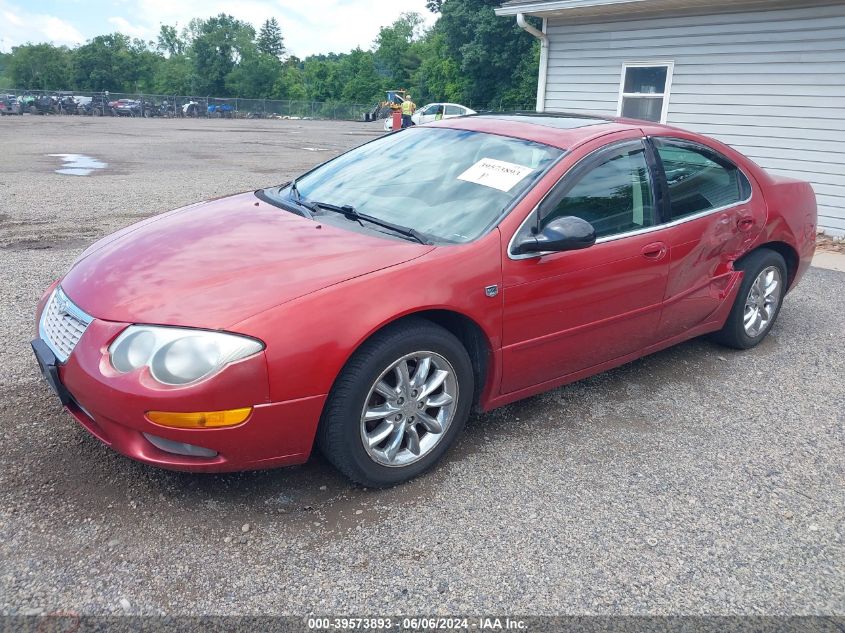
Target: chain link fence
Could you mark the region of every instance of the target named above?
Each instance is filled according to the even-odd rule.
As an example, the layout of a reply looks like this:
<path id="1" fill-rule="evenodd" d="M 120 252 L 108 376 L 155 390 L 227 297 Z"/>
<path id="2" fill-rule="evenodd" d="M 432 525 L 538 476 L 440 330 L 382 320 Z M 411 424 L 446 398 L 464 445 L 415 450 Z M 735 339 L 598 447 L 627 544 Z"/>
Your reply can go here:
<path id="1" fill-rule="evenodd" d="M 21 90 L 10 89 L 1 92 L 0 97 L 13 97 L 17 102 L 17 110 L 22 113 L 38 114 L 108 116 L 128 117 L 276 119 L 366 120 L 376 104 L 259 99 L 223 98 L 179 95 L 159 95 L 135 93 Z"/>
<path id="2" fill-rule="evenodd" d="M 0 100 L 9 99 L 9 105 L 4 113 L 15 113 L 132 117 L 199 118 L 279 119 L 366 121 L 385 117 L 387 110 L 375 104 L 287 100 L 227 98 L 175 95 L 103 92 L 23 90 L 8 89 L 0 92 Z M 501 101 L 497 107 L 483 109 L 489 111 L 533 110 L 533 104 L 517 108 L 503 107 Z"/>

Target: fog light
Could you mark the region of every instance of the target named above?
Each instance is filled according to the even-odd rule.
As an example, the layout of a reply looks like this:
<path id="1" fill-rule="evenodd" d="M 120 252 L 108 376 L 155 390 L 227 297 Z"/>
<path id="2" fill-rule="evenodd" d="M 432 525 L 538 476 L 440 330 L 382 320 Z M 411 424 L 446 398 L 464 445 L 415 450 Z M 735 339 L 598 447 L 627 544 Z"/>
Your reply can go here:
<path id="1" fill-rule="evenodd" d="M 209 412 L 193 412 L 189 413 L 152 411 L 147 412 L 146 416 L 152 422 L 163 426 L 179 428 L 217 428 L 238 425 L 247 419 L 252 411 L 251 407 Z"/>
<path id="2" fill-rule="evenodd" d="M 143 435 L 148 441 L 161 450 L 170 453 L 187 456 L 212 458 L 218 456 L 217 452 L 211 449 L 175 441 L 145 433 Z"/>

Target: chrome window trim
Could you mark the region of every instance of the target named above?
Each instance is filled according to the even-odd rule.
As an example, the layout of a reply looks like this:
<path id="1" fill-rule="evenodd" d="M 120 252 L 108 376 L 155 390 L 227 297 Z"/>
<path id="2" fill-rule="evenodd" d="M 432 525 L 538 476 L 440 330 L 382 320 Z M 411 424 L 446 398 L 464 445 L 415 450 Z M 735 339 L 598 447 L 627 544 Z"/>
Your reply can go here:
<path id="1" fill-rule="evenodd" d="M 754 187 L 751 180 L 741 167 L 725 157 L 748 181 L 752 193 L 744 200 L 720 207 L 704 211 L 669 222 L 645 228 L 607 236 L 597 239 L 595 244 L 601 244 L 641 235 L 664 229 L 670 228 L 736 207 L 747 204 L 754 198 Z M 580 160 L 562 175 L 520 224 L 510 239 L 508 245 L 508 258 L 514 261 L 544 257 L 559 252 L 557 251 L 545 251 L 537 253 L 517 254 L 512 253 L 516 236 L 520 233 L 527 222 L 532 218 L 555 188 L 583 161 L 598 152 L 603 151 L 613 145 L 609 145 L 593 152 Z M 668 136 L 659 138 L 665 138 L 681 141 L 686 140 Z M 722 154 L 703 144 L 703 147 L 720 155 Z M 619 143 L 620 145 L 635 139 L 627 139 Z M 643 142 L 647 141 L 649 137 L 642 137 Z M 687 141 L 700 145 L 694 141 Z"/>

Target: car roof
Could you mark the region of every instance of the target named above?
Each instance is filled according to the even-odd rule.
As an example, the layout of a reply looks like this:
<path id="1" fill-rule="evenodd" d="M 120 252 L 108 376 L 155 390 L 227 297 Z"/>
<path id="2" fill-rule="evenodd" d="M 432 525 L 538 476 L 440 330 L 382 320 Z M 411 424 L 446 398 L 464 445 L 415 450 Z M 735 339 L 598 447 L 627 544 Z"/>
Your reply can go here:
<path id="1" fill-rule="evenodd" d="M 651 123 L 627 119 L 571 113 L 543 113 L 503 112 L 501 113 L 484 113 L 447 119 L 428 125 L 488 133 L 514 137 L 546 144 L 566 150 L 591 139 L 615 132 L 635 130 L 644 124 L 655 125 Z"/>

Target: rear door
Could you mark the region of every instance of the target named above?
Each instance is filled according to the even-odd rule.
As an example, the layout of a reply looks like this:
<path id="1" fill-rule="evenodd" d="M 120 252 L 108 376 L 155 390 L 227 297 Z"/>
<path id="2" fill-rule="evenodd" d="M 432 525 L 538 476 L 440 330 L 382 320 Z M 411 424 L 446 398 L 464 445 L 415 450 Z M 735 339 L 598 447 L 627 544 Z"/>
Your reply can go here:
<path id="1" fill-rule="evenodd" d="M 458 105 L 450 104 L 446 104 L 445 107 L 444 118 L 452 118 L 464 115 L 465 113 L 464 109 Z"/>
<path id="2" fill-rule="evenodd" d="M 764 225 L 766 217 L 765 204 L 760 196 L 753 197 L 750 180 L 733 162 L 712 148 L 687 139 L 661 136 L 650 138 L 666 189 L 665 229 L 661 231 L 661 239 L 668 245 L 670 266 L 660 330 L 663 338 L 668 339 L 704 322 L 721 304 L 733 272 L 731 264 L 742 247 L 756 236 Z"/>

